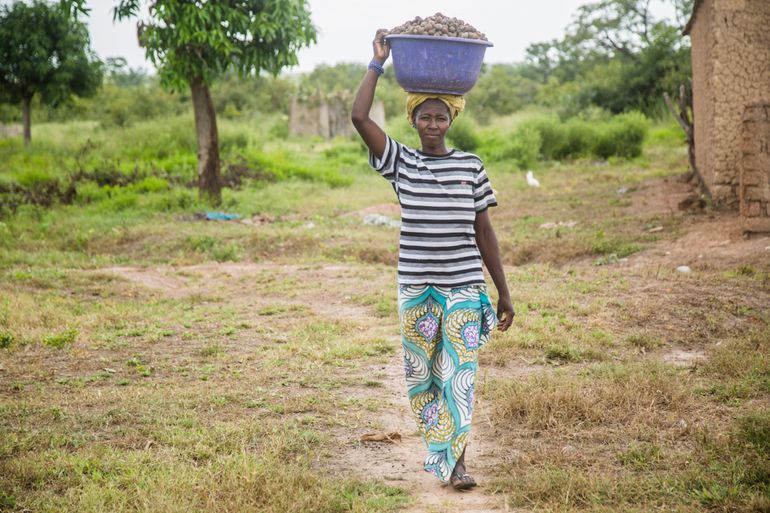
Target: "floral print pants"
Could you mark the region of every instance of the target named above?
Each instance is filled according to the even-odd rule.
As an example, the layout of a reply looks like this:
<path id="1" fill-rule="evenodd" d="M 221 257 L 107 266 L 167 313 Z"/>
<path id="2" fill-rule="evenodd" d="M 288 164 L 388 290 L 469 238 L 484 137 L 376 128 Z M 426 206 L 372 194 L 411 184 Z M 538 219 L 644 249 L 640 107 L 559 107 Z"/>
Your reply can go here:
<path id="1" fill-rule="evenodd" d="M 477 368 L 478 349 L 485 344 L 498 321 L 484 285 L 474 285 L 456 288 L 427 285 L 400 285 L 399 290 L 399 308 L 406 380 L 410 405 L 428 449 L 424 469 L 446 482 L 468 443 L 474 399 L 474 380 Z"/>

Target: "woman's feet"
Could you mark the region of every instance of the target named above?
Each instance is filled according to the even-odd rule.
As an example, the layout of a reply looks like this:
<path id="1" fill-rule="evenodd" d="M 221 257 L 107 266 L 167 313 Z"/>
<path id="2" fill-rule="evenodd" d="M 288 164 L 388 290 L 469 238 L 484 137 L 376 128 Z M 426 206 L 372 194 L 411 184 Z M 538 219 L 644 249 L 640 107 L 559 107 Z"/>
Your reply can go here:
<path id="1" fill-rule="evenodd" d="M 464 457 L 465 455 L 465 449 L 458 460 L 454 468 L 450 477 L 450 484 L 457 490 L 466 490 L 477 486 L 477 484 L 473 477 L 466 473 Z"/>
<path id="2" fill-rule="evenodd" d="M 463 471 L 459 472 L 455 470 L 450 477 L 450 482 L 453 488 L 457 490 L 466 490 L 477 486 L 477 484 L 473 477 Z"/>

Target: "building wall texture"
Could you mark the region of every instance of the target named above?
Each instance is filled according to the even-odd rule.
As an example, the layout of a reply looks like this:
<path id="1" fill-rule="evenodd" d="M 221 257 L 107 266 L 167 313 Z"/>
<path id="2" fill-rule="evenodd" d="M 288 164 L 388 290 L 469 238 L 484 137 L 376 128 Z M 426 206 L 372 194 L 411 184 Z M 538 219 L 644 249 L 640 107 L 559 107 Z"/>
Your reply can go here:
<path id="1" fill-rule="evenodd" d="M 355 130 L 350 119 L 351 99 L 334 97 L 321 99 L 314 99 L 310 101 L 302 101 L 295 96 L 290 106 L 289 121 L 289 133 L 293 136 L 318 136 L 329 139 L 339 136 L 348 136 L 354 134 Z M 385 113 L 383 101 L 375 100 L 370 111 L 370 116 L 380 127 L 385 127 Z"/>
<path id="2" fill-rule="evenodd" d="M 742 116 L 747 105 L 770 97 L 770 0 L 702 0 L 696 4 L 696 11 L 689 30 L 692 44 L 694 121 L 696 154 L 696 165 L 703 177 L 716 208 L 737 209 L 739 204 Z"/>
<path id="3" fill-rule="evenodd" d="M 744 111 L 741 129 L 741 160 L 739 193 L 741 218 L 744 232 L 770 232 L 770 99 L 767 100 L 748 105 Z"/>

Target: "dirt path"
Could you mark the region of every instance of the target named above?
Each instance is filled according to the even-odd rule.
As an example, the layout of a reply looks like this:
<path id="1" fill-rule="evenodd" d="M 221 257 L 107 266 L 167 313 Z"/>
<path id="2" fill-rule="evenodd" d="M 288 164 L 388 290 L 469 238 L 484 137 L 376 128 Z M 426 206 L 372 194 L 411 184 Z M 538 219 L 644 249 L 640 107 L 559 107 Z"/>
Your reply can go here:
<path id="1" fill-rule="evenodd" d="M 474 412 L 473 436 L 467 451 L 468 469 L 481 485 L 471 491 L 459 492 L 448 486 L 442 486 L 435 477 L 422 470 L 426 449 L 413 418 L 407 398 L 405 381 L 402 372 L 403 364 L 400 351 L 393 355 L 387 365 L 368 370 L 385 374 L 383 387 L 376 389 L 377 399 L 382 401 L 385 406 L 384 410 L 376 413 L 370 421 L 374 431 L 387 433 L 396 432 L 401 435 L 401 440 L 395 443 L 379 442 L 357 442 L 349 444 L 342 456 L 343 464 L 366 475 L 408 489 L 415 498 L 413 505 L 404 511 L 411 513 L 440 512 L 444 513 L 465 512 L 480 513 L 500 510 L 498 506 L 500 500 L 488 493 L 488 483 L 492 477 L 491 471 L 498 463 L 491 440 L 484 436 L 486 430 L 482 425 L 487 415 L 485 404 L 479 401 Z M 392 342 L 400 344 L 400 340 L 396 337 Z M 481 372 L 478 377 L 484 379 Z"/>
<path id="2" fill-rule="evenodd" d="M 194 266 L 145 268 L 129 267 L 102 269 L 98 272 L 116 274 L 134 284 L 161 296 L 180 298 L 197 294 L 218 294 L 225 303 L 253 308 L 292 301 L 302 301 L 312 305 L 313 313 L 325 319 L 354 323 L 372 338 L 383 335 L 394 350 L 387 360 L 356 370 L 362 381 L 375 375 L 380 386 L 346 388 L 339 392 L 378 405 L 370 411 L 364 408 L 358 420 L 336 430 L 332 435 L 340 452 L 335 465 L 340 471 L 407 489 L 414 499 L 406 513 L 511 511 L 489 485 L 501 463 L 516 459 L 516 454 L 502 454 L 495 442 L 497 435 L 491 421 L 491 406 L 479 394 L 474 412 L 473 433 L 467 456 L 469 470 L 481 485 L 470 492 L 458 492 L 450 487 L 442 487 L 436 478 L 422 470 L 425 447 L 412 417 L 406 394 L 401 348 L 394 317 L 377 317 L 372 307 L 354 300 L 355 292 L 365 289 L 376 294 L 389 289 L 393 271 L 362 265 L 284 265 L 269 263 L 212 263 Z M 752 265 L 764 270 L 770 261 L 770 237 L 742 238 L 738 218 L 732 215 L 701 215 L 688 216 L 681 226 L 682 234 L 673 240 L 664 239 L 616 264 L 618 268 L 628 271 L 629 290 L 625 299 L 638 310 L 651 303 L 672 307 L 673 303 L 708 301 L 697 282 L 661 280 L 681 265 L 689 265 L 695 273 L 714 269 L 731 270 L 741 265 Z M 651 183 L 634 193 L 632 207 L 654 214 L 680 216 L 675 207 L 679 198 L 687 193 L 686 186 Z M 481 366 L 477 379 L 478 388 L 496 378 L 525 378 L 531 374 L 551 371 L 551 367 L 522 359 L 499 367 Z M 685 346 L 677 342 L 647 356 L 676 366 L 691 367 L 707 356 L 702 345 Z M 400 442 L 359 442 L 364 433 L 400 433 Z M 269 292 L 269 287 L 282 280 L 292 282 L 294 297 Z M 592 259 L 570 263 L 589 275 L 596 269 Z M 728 299 L 739 292 L 709 290 Z M 736 295 L 734 304 L 748 304 L 741 295 Z M 710 340 L 707 332 L 690 338 Z M 678 322 L 693 323 L 687 315 Z M 755 307 L 761 311 L 761 297 Z M 662 225 L 651 229 L 664 230 Z"/>
<path id="3" fill-rule="evenodd" d="M 500 463 L 483 419 L 489 418 L 486 404 L 479 398 L 474 413 L 474 431 L 467 455 L 469 469 L 481 485 L 475 489 L 464 493 L 442 485 L 436 478 L 422 470 L 425 447 L 412 416 L 406 393 L 400 339 L 396 334 L 387 338 L 396 349 L 386 362 L 362 368 L 362 377 L 378 375 L 382 386 L 350 391 L 354 395 L 376 403 L 381 407 L 365 416 L 366 425 L 352 426 L 334 434 L 337 444 L 342 448 L 339 464 L 341 470 L 408 489 L 415 499 L 406 512 L 469 512 L 476 513 L 499 511 L 499 500 L 487 491 L 493 469 Z M 354 319 L 358 325 L 375 327 L 382 324 L 383 319 L 375 317 L 371 309 L 351 302 L 349 293 L 361 271 L 357 266 L 290 266 L 266 263 L 226 263 L 176 267 L 116 267 L 101 269 L 100 273 L 114 274 L 152 293 L 171 298 L 181 298 L 218 290 L 229 290 L 226 301 L 231 304 L 241 303 L 243 297 L 255 297 L 256 277 L 266 272 L 279 276 L 291 276 L 312 290 L 303 291 L 301 295 L 323 294 L 324 301 L 312 301 L 315 313 L 329 319 Z M 367 432 L 398 432 L 402 437 L 398 443 L 360 442 L 360 437 Z M 280 298 L 261 294 L 260 303 L 268 304 Z M 477 377 L 480 387 L 491 373 L 483 370 Z M 502 371 L 495 368 L 492 372 L 496 376 Z M 335 287 L 328 288 L 331 281 Z"/>

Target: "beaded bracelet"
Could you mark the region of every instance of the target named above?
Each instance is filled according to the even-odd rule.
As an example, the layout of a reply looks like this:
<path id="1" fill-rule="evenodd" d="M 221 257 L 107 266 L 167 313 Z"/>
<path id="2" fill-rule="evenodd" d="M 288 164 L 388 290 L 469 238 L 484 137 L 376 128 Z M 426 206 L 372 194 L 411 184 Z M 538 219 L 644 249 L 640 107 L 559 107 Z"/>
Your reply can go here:
<path id="1" fill-rule="evenodd" d="M 384 68 L 379 64 L 373 60 L 368 64 L 368 69 L 373 69 L 378 75 L 379 76 L 383 74 L 384 72 Z"/>

